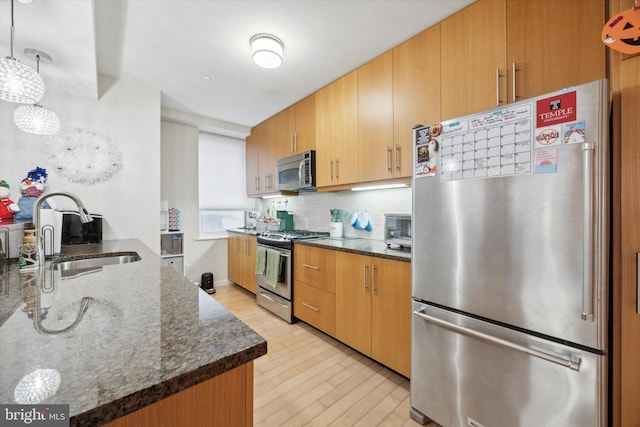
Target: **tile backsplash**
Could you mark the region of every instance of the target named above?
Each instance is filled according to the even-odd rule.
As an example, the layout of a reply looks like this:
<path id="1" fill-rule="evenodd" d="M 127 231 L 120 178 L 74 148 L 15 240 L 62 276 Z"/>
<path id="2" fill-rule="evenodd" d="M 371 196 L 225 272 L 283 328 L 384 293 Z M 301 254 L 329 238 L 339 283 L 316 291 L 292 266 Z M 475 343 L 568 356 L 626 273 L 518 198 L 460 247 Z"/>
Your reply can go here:
<path id="1" fill-rule="evenodd" d="M 257 199 L 255 207 L 265 213 L 267 209 L 284 210 L 294 213 L 294 225 L 296 229 L 301 229 L 319 231 L 329 231 L 331 216 L 330 209 L 338 209 L 352 213 L 356 211 L 361 212 L 366 211 L 372 225 L 372 231 L 357 230 L 352 227 L 347 219 L 343 225 L 343 236 L 384 240 L 384 213 L 411 213 L 411 188 L 393 189 L 356 192 L 350 191 L 309 193 L 291 197 L 285 196 L 272 199 Z"/>

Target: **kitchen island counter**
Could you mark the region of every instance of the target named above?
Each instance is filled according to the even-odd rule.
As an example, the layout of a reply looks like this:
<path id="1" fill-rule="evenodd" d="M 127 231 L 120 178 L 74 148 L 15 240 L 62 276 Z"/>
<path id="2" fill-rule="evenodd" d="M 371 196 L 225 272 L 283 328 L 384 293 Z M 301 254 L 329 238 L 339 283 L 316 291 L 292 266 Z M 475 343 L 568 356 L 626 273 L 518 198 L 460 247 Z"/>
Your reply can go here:
<path id="1" fill-rule="evenodd" d="M 51 261 L 34 273 L 19 272 L 16 264 L 4 269 L 0 278 L 0 358 L 3 362 L 0 372 L 0 403 L 70 404 L 70 425 L 100 425 L 152 405 L 244 366 L 252 367 L 252 361 L 267 352 L 266 341 L 202 290 L 176 271 L 138 240 L 118 240 L 88 245 L 63 246 L 63 256 L 117 252 L 137 252 L 142 259 L 132 263 L 106 266 L 69 277 L 50 269 Z M 40 388 L 30 395 L 20 394 L 25 377 L 46 374 L 54 387 L 50 389 Z M 80 302 L 90 302 L 84 314 L 79 316 Z"/>
<path id="2" fill-rule="evenodd" d="M 384 241 L 369 239 L 346 237 L 327 237 L 321 238 L 302 240 L 296 240 L 295 244 L 315 246 L 342 251 L 374 256 L 402 261 L 411 262 L 411 250 L 392 249 L 388 248 Z"/>

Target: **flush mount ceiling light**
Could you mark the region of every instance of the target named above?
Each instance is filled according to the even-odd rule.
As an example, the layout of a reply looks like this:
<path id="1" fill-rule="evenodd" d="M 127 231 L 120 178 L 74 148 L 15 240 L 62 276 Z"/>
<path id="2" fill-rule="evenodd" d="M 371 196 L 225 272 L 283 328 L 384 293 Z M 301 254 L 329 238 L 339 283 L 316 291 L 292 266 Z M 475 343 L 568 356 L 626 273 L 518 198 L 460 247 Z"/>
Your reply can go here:
<path id="1" fill-rule="evenodd" d="M 279 67 L 282 63 L 283 59 L 283 52 L 284 46 L 282 41 L 273 35 L 262 33 L 253 36 L 250 40 L 250 44 L 252 52 L 252 58 L 255 63 L 261 67 L 270 69 Z"/>
<path id="2" fill-rule="evenodd" d="M 38 135 L 53 135 L 57 133 L 60 127 L 60 123 L 56 113 L 45 108 L 36 102 L 32 105 L 25 105 L 18 107 L 14 113 L 14 122 L 19 129 L 26 132 Z M 51 61 L 51 57 L 46 53 L 33 49 L 25 49 L 25 54 L 36 57 L 37 65 L 37 71 L 39 75 L 39 66 L 41 58 Z"/>
<path id="3" fill-rule="evenodd" d="M 11 19 L 10 56 L 5 58 L 0 58 L 0 99 L 5 101 L 18 103 L 31 104 L 37 103 L 42 97 L 44 93 L 44 83 L 40 75 L 32 68 L 20 63 L 14 56 L 14 2 L 11 0 Z"/>

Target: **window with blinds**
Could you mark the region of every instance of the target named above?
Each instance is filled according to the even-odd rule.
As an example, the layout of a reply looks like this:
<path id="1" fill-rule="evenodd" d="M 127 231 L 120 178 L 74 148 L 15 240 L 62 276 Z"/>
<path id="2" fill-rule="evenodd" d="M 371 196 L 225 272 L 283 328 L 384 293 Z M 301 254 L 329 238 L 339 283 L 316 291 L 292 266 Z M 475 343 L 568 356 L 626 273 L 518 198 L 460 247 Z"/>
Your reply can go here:
<path id="1" fill-rule="evenodd" d="M 244 226 L 244 210 L 254 209 L 255 201 L 246 196 L 245 149 L 245 140 L 203 132 L 199 133 L 199 184 L 200 238 L 226 236 L 225 230 Z"/>

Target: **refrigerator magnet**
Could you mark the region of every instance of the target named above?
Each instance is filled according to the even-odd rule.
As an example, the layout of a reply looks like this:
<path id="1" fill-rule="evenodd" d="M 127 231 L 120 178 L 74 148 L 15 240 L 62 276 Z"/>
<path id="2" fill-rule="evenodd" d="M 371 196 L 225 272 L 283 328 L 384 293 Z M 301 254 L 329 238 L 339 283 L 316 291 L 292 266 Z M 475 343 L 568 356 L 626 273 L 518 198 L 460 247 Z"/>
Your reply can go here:
<path id="1" fill-rule="evenodd" d="M 535 157 L 535 173 L 553 173 L 557 172 L 557 162 L 558 154 L 557 148 L 548 148 L 544 149 L 540 149 L 536 150 Z"/>
<path id="2" fill-rule="evenodd" d="M 555 145 L 559 145 L 562 141 L 561 134 L 561 126 L 552 126 L 550 127 L 536 129 L 535 134 L 536 144 L 536 148 L 542 148 Z"/>
<path id="3" fill-rule="evenodd" d="M 583 121 L 563 126 L 563 142 L 566 144 L 582 143 L 585 142 L 585 122 Z"/>

